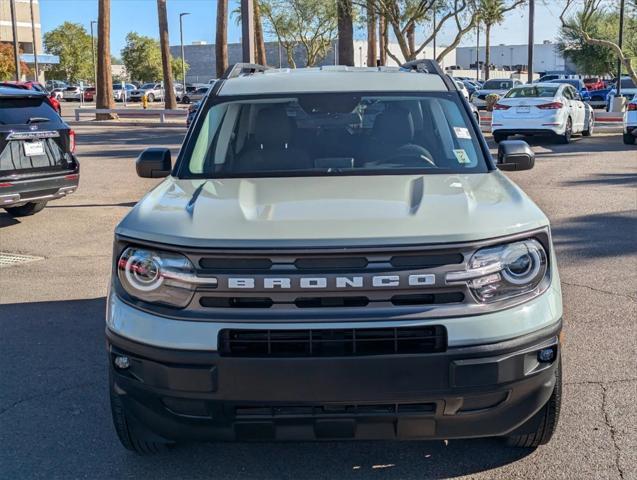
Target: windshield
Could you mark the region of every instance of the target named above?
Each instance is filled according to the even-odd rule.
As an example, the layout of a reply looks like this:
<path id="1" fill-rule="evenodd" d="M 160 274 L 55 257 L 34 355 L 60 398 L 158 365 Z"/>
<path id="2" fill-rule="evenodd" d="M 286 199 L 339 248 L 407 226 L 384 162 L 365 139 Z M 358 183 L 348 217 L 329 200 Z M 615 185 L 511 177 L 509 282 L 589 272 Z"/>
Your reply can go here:
<path id="1" fill-rule="evenodd" d="M 365 95 L 353 93 L 329 93 L 235 99 L 214 105 L 200 117 L 183 156 L 188 163 L 186 175 L 209 178 L 275 176 L 336 175 L 415 173 L 482 173 L 488 171 L 476 133 L 460 102 L 449 92 L 417 96 Z"/>
<path id="2" fill-rule="evenodd" d="M 142 85 L 141 89 L 154 89 L 155 85 L 155 84 L 148 83 L 143 85 Z"/>
<path id="3" fill-rule="evenodd" d="M 620 82 L 621 88 L 636 88 L 635 84 L 632 80 L 631 78 L 622 78 Z"/>
<path id="4" fill-rule="evenodd" d="M 506 94 L 504 98 L 535 98 L 554 97 L 559 87 L 557 86 L 553 87 L 541 86 L 526 86 L 512 89 Z"/>
<path id="5" fill-rule="evenodd" d="M 511 88 L 513 83 L 511 80 L 489 80 L 484 83 L 482 89 L 498 90 L 502 90 Z"/>

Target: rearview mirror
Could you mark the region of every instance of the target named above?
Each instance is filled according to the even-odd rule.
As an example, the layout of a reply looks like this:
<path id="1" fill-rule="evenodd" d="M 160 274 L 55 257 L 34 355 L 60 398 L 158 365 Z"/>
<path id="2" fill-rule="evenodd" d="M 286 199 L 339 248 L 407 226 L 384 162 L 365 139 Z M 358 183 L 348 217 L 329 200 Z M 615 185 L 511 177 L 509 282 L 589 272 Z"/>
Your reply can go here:
<path id="1" fill-rule="evenodd" d="M 146 149 L 136 158 L 136 170 L 139 177 L 146 178 L 160 178 L 168 176 L 171 171 L 171 154 L 169 149 L 165 148 L 156 148 L 155 147 Z"/>
<path id="2" fill-rule="evenodd" d="M 497 165 L 500 170 L 509 171 L 515 171 L 528 170 L 533 168 L 535 160 L 535 154 L 526 142 L 521 140 L 506 140 L 499 143 Z"/>

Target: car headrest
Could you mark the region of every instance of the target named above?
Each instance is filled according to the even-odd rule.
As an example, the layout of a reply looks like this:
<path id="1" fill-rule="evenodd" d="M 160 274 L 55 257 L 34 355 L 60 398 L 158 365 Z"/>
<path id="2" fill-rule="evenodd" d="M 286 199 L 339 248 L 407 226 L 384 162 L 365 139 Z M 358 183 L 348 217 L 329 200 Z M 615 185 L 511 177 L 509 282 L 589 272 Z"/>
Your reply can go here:
<path id="1" fill-rule="evenodd" d="M 278 105 L 265 108 L 259 111 L 256 118 L 255 126 L 254 139 L 257 144 L 266 147 L 272 147 L 285 148 L 291 139 L 291 124 L 284 105 Z"/>
<path id="2" fill-rule="evenodd" d="M 390 106 L 382 113 L 376 117 L 373 129 L 376 137 L 390 144 L 396 145 L 399 144 L 407 144 L 413 142 L 414 132 L 414 126 L 411 114 L 408 110 L 401 107 L 394 106 Z"/>

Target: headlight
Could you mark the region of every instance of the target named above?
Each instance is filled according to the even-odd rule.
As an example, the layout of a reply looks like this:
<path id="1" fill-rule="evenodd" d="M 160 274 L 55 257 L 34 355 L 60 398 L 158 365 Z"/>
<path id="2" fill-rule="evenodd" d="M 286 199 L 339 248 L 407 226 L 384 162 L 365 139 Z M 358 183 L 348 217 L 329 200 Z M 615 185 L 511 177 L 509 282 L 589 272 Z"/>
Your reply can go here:
<path id="1" fill-rule="evenodd" d="M 547 255 L 541 244 L 537 240 L 530 239 L 509 244 L 481 249 L 474 254 L 468 263 L 467 270 L 447 273 L 446 278 L 447 283 L 466 282 L 477 299 L 483 303 L 489 303 L 514 297 L 534 291 L 545 277 L 547 273 Z"/>
<path id="2" fill-rule="evenodd" d="M 132 247 L 127 247 L 119 259 L 117 265 L 118 278 L 125 291 L 133 297 L 146 302 L 162 304 L 182 308 L 188 305 L 193 296 L 197 283 L 204 283 L 197 277 L 193 264 L 184 256 L 179 254 Z M 206 279 L 206 283 L 216 285 L 216 279 Z"/>

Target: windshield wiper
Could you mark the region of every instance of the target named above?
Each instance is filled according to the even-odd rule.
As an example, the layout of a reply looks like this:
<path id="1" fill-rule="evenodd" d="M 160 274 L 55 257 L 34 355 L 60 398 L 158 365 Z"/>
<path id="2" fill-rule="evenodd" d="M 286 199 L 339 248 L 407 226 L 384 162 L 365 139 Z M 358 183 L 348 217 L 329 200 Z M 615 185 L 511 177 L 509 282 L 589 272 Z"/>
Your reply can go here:
<path id="1" fill-rule="evenodd" d="M 41 123 L 50 121 L 50 119 L 45 117 L 31 117 L 27 120 L 26 124 Z"/>

